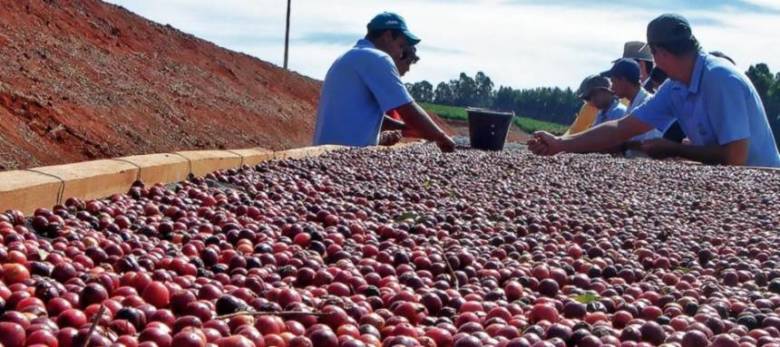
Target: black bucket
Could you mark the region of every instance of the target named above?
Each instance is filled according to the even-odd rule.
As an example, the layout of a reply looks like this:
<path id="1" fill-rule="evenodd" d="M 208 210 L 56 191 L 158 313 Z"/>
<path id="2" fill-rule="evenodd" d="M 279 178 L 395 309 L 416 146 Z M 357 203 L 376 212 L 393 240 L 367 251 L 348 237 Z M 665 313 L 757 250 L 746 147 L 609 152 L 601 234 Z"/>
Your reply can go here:
<path id="1" fill-rule="evenodd" d="M 499 151 L 503 150 L 514 113 L 508 113 L 476 108 L 467 108 L 471 148 L 485 150 Z"/>

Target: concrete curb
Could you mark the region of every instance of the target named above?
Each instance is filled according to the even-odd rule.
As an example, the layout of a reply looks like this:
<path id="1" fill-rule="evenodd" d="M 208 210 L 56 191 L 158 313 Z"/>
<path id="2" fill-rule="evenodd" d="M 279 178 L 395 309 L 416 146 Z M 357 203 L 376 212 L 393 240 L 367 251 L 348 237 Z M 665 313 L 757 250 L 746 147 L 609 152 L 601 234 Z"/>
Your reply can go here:
<path id="1" fill-rule="evenodd" d="M 126 193 L 137 179 L 149 184 L 161 183 L 165 184 L 182 181 L 191 175 L 199 177 L 215 171 L 254 165 L 271 160 L 296 159 L 318 156 L 332 151 L 350 148 L 342 146 L 319 146 L 301 148 L 275 152 L 262 148 L 226 150 L 184 151 L 122 157 L 69 164 L 0 172 L 0 212 L 12 209 L 19 210 L 28 215 L 33 213 L 37 208 L 48 207 L 64 203 L 70 196 L 86 200 L 108 197 L 113 194 Z"/>

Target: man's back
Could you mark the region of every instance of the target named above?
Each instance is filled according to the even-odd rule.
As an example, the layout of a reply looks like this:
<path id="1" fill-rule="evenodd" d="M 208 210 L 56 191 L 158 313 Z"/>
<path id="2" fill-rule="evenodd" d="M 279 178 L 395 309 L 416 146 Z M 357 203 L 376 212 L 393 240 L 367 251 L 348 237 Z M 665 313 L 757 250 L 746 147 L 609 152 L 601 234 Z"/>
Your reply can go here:
<path id="1" fill-rule="evenodd" d="M 402 82 L 391 57 L 385 53 L 375 48 L 369 40 L 360 40 L 357 45 L 336 60 L 327 73 L 322 89 L 314 138 L 314 145 L 333 144 L 352 146 L 376 146 L 383 115 L 388 111 L 413 101 Z"/>

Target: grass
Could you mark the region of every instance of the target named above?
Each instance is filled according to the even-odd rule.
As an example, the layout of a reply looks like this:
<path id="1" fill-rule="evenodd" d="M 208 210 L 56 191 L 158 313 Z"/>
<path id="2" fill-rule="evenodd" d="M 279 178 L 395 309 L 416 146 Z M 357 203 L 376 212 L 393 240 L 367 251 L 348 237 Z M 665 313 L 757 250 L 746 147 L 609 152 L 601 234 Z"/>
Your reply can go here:
<path id="1" fill-rule="evenodd" d="M 568 130 L 568 126 L 561 124 L 549 122 L 538 120 L 532 118 L 522 117 L 516 116 L 514 120 L 514 124 L 529 134 L 539 130 L 546 131 L 553 134 L 557 135 L 561 135 Z"/>
<path id="2" fill-rule="evenodd" d="M 532 133 L 539 130 L 547 131 L 548 132 L 559 135 L 564 133 L 568 129 L 567 125 L 543 121 L 531 118 L 519 116 L 515 116 L 513 123 L 519 128 L 528 133 Z M 468 117 L 465 108 L 461 107 L 433 104 L 431 103 L 421 103 L 421 105 L 426 111 L 434 113 L 445 119 L 467 121 Z"/>
<path id="3" fill-rule="evenodd" d="M 453 106 L 441 105 L 429 103 L 421 103 L 421 105 L 426 111 L 434 113 L 445 119 L 450 119 L 467 121 L 467 113 L 465 108 Z"/>

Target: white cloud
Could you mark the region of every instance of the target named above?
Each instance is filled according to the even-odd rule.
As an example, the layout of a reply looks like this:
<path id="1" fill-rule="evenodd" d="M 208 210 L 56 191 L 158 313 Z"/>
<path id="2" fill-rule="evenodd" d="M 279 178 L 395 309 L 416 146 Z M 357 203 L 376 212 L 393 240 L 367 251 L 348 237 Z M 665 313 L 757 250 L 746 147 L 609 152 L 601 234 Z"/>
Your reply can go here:
<path id="1" fill-rule="evenodd" d="M 623 41 L 644 39 L 646 25 L 659 11 L 607 3 L 600 5 L 576 6 L 557 1 L 510 3 L 498 0 L 451 1 L 437 0 L 396 0 L 391 2 L 375 0 L 293 0 L 292 36 L 290 65 L 292 69 L 315 78 L 323 78 L 331 62 L 363 34 L 367 22 L 375 13 L 390 9 L 405 16 L 412 30 L 423 39 L 419 52 L 422 58 L 405 79 L 412 81 L 427 79 L 434 82 L 455 78 L 461 70 L 473 75 L 478 70 L 484 71 L 498 84 L 517 87 L 554 86 L 576 86 L 584 76 L 607 69 L 609 62 L 621 54 Z M 166 23 L 228 48 L 244 52 L 279 65 L 283 59 L 285 0 L 225 0 L 221 1 L 191 0 L 110 0 L 154 21 Z M 693 21 L 694 31 L 706 49 L 721 50 L 732 56 L 743 68 L 755 62 L 765 62 L 775 69 L 780 68 L 780 48 L 774 28 L 780 17 L 777 12 L 757 13 L 728 6 L 715 10 L 697 10 L 693 5 L 691 10 L 682 12 Z M 311 40 L 319 35 L 354 36 L 354 40 Z M 757 5 L 778 8 L 775 0 L 749 0 Z"/>

